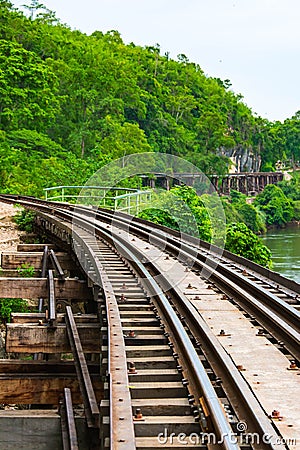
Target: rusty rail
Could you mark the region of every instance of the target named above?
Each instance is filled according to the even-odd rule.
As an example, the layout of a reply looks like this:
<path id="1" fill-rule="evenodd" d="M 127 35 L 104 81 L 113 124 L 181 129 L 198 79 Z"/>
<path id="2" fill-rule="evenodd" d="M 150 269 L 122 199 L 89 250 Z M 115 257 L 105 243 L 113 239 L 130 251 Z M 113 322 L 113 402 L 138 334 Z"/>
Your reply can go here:
<path id="1" fill-rule="evenodd" d="M 53 265 L 58 275 L 59 279 L 64 280 L 65 276 L 61 266 L 57 257 L 53 249 L 50 249 L 50 257 Z"/>
<path id="2" fill-rule="evenodd" d="M 71 307 L 67 305 L 65 318 L 66 322 L 67 331 L 74 359 L 77 376 L 79 381 L 80 389 L 83 399 L 88 427 L 94 428 L 99 426 L 99 410 L 96 398 L 89 373 L 85 357 L 83 351 L 77 328 L 72 311 Z"/>
<path id="3" fill-rule="evenodd" d="M 79 450 L 79 448 L 76 429 L 73 408 L 72 401 L 71 392 L 69 388 L 64 388 L 64 394 L 63 399 L 60 404 L 61 427 L 62 431 L 62 436 L 63 450 Z"/>
<path id="4" fill-rule="evenodd" d="M 130 258 L 138 272 L 143 273 L 148 285 L 149 290 L 154 297 L 159 300 L 160 306 L 178 343 L 177 345 L 183 350 L 187 349 L 185 357 L 189 362 L 195 377 L 194 383 L 199 385 L 201 392 L 205 391 L 204 380 L 202 376 L 201 369 L 197 366 L 190 343 L 189 338 L 185 336 L 185 330 L 168 301 L 162 292 L 160 287 L 156 286 L 148 272 L 140 261 L 141 259 L 141 252 L 128 248 L 128 242 L 113 232 L 109 232 L 99 225 L 92 223 L 100 237 L 104 236 L 107 241 L 117 243 L 118 247 L 122 249 L 122 255 Z M 113 396 L 114 380 L 118 380 L 117 372 L 117 368 L 113 361 L 115 353 L 111 350 L 113 345 L 118 346 L 120 341 L 116 339 L 118 334 L 113 332 L 114 320 L 118 321 L 116 305 L 112 298 L 113 294 L 109 285 L 104 283 L 104 293 L 108 315 L 109 329 L 108 344 L 109 350 L 109 372 L 111 392 L 110 418 L 111 436 L 110 448 L 113 449 L 121 448 L 120 445 L 122 438 L 118 441 L 120 434 L 115 435 L 113 426 L 116 426 L 118 418 L 113 408 L 114 394 Z M 228 440 L 225 439 L 224 448 L 229 449 L 237 448 L 230 441 L 231 432 L 227 422 L 223 420 L 220 412 L 212 397 L 212 392 L 208 389 L 204 395 L 211 413 L 214 418 L 214 422 L 219 434 L 228 435 Z M 198 260 L 198 254 L 189 251 L 189 247 L 185 244 L 180 250 L 182 255 L 193 259 L 194 263 L 200 267 L 204 267 L 207 271 L 211 271 L 211 266 Z M 171 237 L 168 237 L 167 242 L 159 235 L 155 238 L 165 245 L 167 250 L 177 255 L 178 251 L 177 243 L 173 241 Z M 225 278 L 225 275 L 216 273 L 216 276 L 218 280 L 233 289 L 234 282 Z M 76 215 L 76 220 L 83 229 L 89 228 L 88 220 Z M 66 219 L 66 217 L 74 218 L 74 213 L 72 214 L 57 210 L 56 212 L 57 216 Z M 71 317 L 71 311 L 67 310 L 66 320 L 70 322 L 68 329 L 68 333 L 74 335 L 69 316 Z M 264 316 L 272 316 L 272 310 L 265 307 L 260 310 L 265 309 Z M 239 288 L 239 294 L 243 296 L 250 297 L 248 292 L 241 293 L 241 288 Z M 133 444 L 127 443 L 128 447 L 124 446 L 124 448 L 133 448 Z M 74 351 L 72 347 L 75 356 L 77 346 L 73 343 Z M 139 230 L 140 234 L 146 235 L 145 230 Z M 42 209 L 47 210 L 45 203 Z M 122 385 L 124 381 L 118 382 Z M 129 228 L 133 231 L 133 226 Z M 287 329 L 290 334 L 291 329 Z M 165 283 L 169 283 L 167 279 Z M 299 340 L 295 343 L 299 344 Z M 79 360 L 79 356 L 75 360 Z M 86 382 L 82 383 L 86 386 Z M 51 210 L 53 213 L 53 206 Z"/>

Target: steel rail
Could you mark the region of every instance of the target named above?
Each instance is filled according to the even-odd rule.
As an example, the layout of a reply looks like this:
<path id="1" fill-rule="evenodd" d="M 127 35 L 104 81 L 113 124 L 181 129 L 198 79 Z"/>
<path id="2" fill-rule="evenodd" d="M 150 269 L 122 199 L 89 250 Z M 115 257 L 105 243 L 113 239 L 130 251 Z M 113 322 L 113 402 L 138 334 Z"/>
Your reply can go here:
<path id="1" fill-rule="evenodd" d="M 48 270 L 48 288 L 49 292 L 48 301 L 48 320 L 51 327 L 55 327 L 56 325 L 56 306 L 55 289 L 53 271 L 52 269 Z"/>
<path id="2" fill-rule="evenodd" d="M 100 231 L 103 236 L 103 234 L 106 234 L 108 238 L 110 235 L 110 239 L 112 239 L 112 237 L 115 242 L 117 238 L 121 243 L 119 236 L 111 236 L 111 233 L 108 232 L 103 229 L 101 231 L 99 229 L 99 233 Z M 178 248 L 175 247 L 177 246 L 172 244 L 174 248 L 172 250 L 174 253 L 174 249 L 178 254 Z M 165 314 L 171 314 L 171 312 L 170 310 L 169 312 L 167 307 L 164 311 L 165 311 Z M 130 253 L 132 251 L 128 250 L 124 245 L 125 248 L 123 249 L 125 253 L 128 252 Z M 210 268 L 207 264 L 207 270 L 211 270 L 211 266 Z M 157 298 L 160 298 L 160 294 L 155 294 L 159 297 Z M 185 341 L 183 344 L 185 346 L 187 345 Z M 141 266 L 140 268 L 139 266 L 139 270 L 142 270 Z M 146 278 L 150 279 L 149 278 L 149 274 L 148 277 L 146 275 Z M 93 224 L 92 223 L 93 227 L 95 226 L 94 222 Z M 132 253 L 131 258 L 134 256 Z M 185 253 L 188 255 L 188 254 L 186 251 Z M 170 304 L 169 307 L 170 309 L 171 308 Z M 98 225 L 95 227 L 98 228 Z M 56 213 L 57 214 L 58 214 L 57 210 Z M 139 264 L 142 264 L 139 262 L 138 260 Z M 122 246 L 124 244 L 123 242 Z M 173 312 L 174 314 L 174 311 L 172 310 Z M 58 206 L 57 204 L 56 207 Z M 189 257 L 191 256 L 190 254 Z M 246 294 L 248 295 L 247 292 Z M 100 226 L 99 228 L 101 228 Z M 224 276 L 223 278 L 225 278 Z M 174 323 L 173 321 L 172 323 Z M 181 251 L 182 253 L 182 250 Z M 198 263 L 199 265 L 199 262 Z M 144 274 L 145 276 L 145 273 Z M 177 319 L 178 321 L 178 318 Z M 180 324 L 180 321 L 179 322 Z"/>
<path id="3" fill-rule="evenodd" d="M 278 434 L 270 420 L 245 381 L 221 345 L 217 345 L 217 340 L 205 325 L 202 319 L 202 327 L 198 326 L 198 333 L 201 329 L 201 334 L 206 337 L 206 342 L 210 342 L 209 350 L 214 352 L 218 360 L 218 364 L 222 366 L 224 372 L 230 379 L 231 384 L 235 385 L 234 394 L 243 401 L 244 406 L 244 410 L 247 410 L 247 417 L 250 417 L 252 432 L 259 430 L 260 439 L 260 443 L 258 448 L 263 449 L 282 449 L 286 447 L 277 443 Z M 122 256 L 124 256 L 134 263 L 135 268 L 144 276 L 146 281 L 153 296 L 157 296 L 157 292 L 152 283 L 156 284 L 152 277 L 149 277 L 149 272 L 143 267 L 141 268 L 142 263 L 139 261 L 144 257 L 143 253 L 134 248 L 132 251 L 128 249 L 128 244 L 127 240 L 114 233 L 110 230 L 109 232 L 93 223 L 93 227 L 100 232 L 101 236 L 105 235 L 110 242 L 118 247 L 118 251 L 122 248 Z M 171 314 L 171 310 L 174 315 L 172 320 L 169 323 L 174 334 L 177 335 L 178 327 L 182 325 L 167 299 L 162 302 L 161 295 L 159 295 L 160 305 L 166 315 Z M 176 289 L 172 288 L 180 299 L 180 302 L 185 304 L 186 311 L 191 315 L 193 310 L 194 314 L 193 319 L 197 316 L 196 324 L 200 316 L 189 303 L 187 300 L 183 301 L 182 297 Z M 189 338 L 180 341 L 180 336 L 175 339 L 181 343 L 180 347 L 183 353 L 188 346 L 187 342 L 192 346 Z M 263 436 L 273 436 L 269 443 L 263 443 Z M 189 367 L 193 368 L 194 360 L 189 361 Z M 168 289 L 170 289 L 170 281 L 166 280 Z M 206 398 L 210 411 L 212 406 Z M 160 273 L 159 268 L 156 273 Z M 167 307 L 165 302 L 167 300 Z"/>
<path id="4" fill-rule="evenodd" d="M 241 266 L 251 270 L 267 279 L 271 282 L 275 282 L 283 287 L 300 294 L 300 287 L 299 283 L 288 279 L 277 273 L 263 267 L 241 256 L 236 255 L 226 250 L 194 237 L 155 223 L 151 223 L 151 232 L 152 236 L 163 237 L 171 243 L 177 243 L 178 246 L 186 245 L 191 251 L 199 253 L 199 257 L 203 260 L 211 261 L 212 265 L 227 263 L 237 263 Z M 97 215 L 105 220 L 113 220 L 114 224 L 120 223 L 124 227 L 125 222 L 131 227 L 136 226 L 138 230 L 143 230 L 149 233 L 149 223 L 143 219 L 137 218 L 121 212 L 113 212 L 99 207 Z M 79 208 L 84 208 L 87 214 L 93 215 L 97 214 L 89 208 L 80 206 L 76 206 L 76 210 Z M 230 269 L 224 266 L 224 270 L 230 273 Z M 204 249 L 207 254 L 202 254 Z"/>
<path id="5" fill-rule="evenodd" d="M 201 329 L 201 334 L 209 345 L 209 351 L 214 353 L 219 365 L 221 373 L 225 373 L 232 386 L 235 386 L 234 393 L 243 403 L 244 407 L 244 411 L 247 411 L 247 416 L 250 420 L 251 431 L 255 433 L 258 430 L 260 437 L 259 449 L 282 449 L 287 447 L 277 444 L 278 433 L 246 382 L 226 352 L 213 335 L 204 321 L 201 317 L 187 300 L 183 300 L 183 293 L 179 294 L 179 291 L 174 288 L 169 280 L 166 280 L 166 288 L 175 292 L 180 301 L 185 307 L 185 311 L 193 318 L 194 324 L 200 323 L 197 325 L 198 336 Z M 96 232 L 98 229 L 101 236 L 105 235 L 108 240 L 113 244 L 117 246 L 118 251 L 122 250 L 122 255 L 129 259 L 134 266 L 145 279 L 153 296 L 157 296 L 157 292 L 152 283 L 157 284 L 153 279 L 140 261 L 145 258 L 144 254 L 135 248 L 128 249 L 129 244 L 127 240 L 116 234 L 112 230 L 108 231 L 93 222 Z M 168 317 L 171 312 L 174 316 L 168 322 L 177 340 L 181 343 L 180 347 L 183 353 L 187 348 L 189 343 L 194 350 L 189 338 L 182 340 L 177 335 L 178 329 L 182 324 L 175 313 L 167 299 L 159 288 L 161 292 L 159 296 L 161 308 Z M 263 443 L 263 436 L 272 436 L 270 443 Z M 188 364 L 194 370 L 194 360 L 190 360 Z M 213 407 L 205 396 L 210 410 Z M 157 272 L 162 277 L 160 270 L 156 268 Z M 162 293 L 164 301 L 160 298 Z"/>
<path id="6" fill-rule="evenodd" d="M 177 242 L 171 237 L 159 232 L 155 232 L 155 241 L 153 238 L 153 230 L 149 231 L 149 225 L 146 230 L 130 223 L 122 224 L 122 222 L 114 217 L 114 224 L 118 223 L 123 230 L 128 225 L 129 231 L 144 237 L 148 240 L 151 232 L 151 242 L 161 248 L 165 248 L 185 261 L 190 260 L 196 267 L 200 268 L 207 277 L 211 277 L 220 289 L 227 291 L 231 295 L 238 296 L 244 306 L 245 306 L 254 313 L 264 318 L 263 325 L 281 341 L 286 341 L 289 348 L 296 358 L 300 360 L 300 312 L 275 295 L 263 288 L 259 286 L 247 277 L 235 272 L 231 272 L 227 267 L 220 263 L 216 266 L 216 262 L 211 258 L 207 256 L 204 257 L 197 249 L 192 248 L 184 243 L 178 248 Z M 97 213 L 97 217 L 103 217 Z"/>
<path id="7" fill-rule="evenodd" d="M 88 369 L 86 360 L 83 351 L 77 328 L 72 311 L 71 306 L 66 306 L 66 313 L 65 317 L 66 321 L 67 332 L 74 359 L 75 366 L 84 403 L 88 427 L 92 428 L 98 426 L 99 416 L 99 410 L 96 399 Z"/>
<path id="8" fill-rule="evenodd" d="M 45 278 L 46 277 L 48 258 L 48 246 L 46 245 L 43 252 L 42 264 L 41 277 L 41 278 Z M 42 312 L 43 307 L 43 303 L 44 299 L 43 298 L 39 298 L 38 311 L 41 312 Z"/>
<path id="9" fill-rule="evenodd" d="M 72 402 L 71 392 L 69 388 L 64 388 L 64 396 L 62 402 L 61 400 L 60 408 L 61 422 L 62 434 L 63 450 L 79 450 L 77 435 L 74 417 Z"/>
<path id="10" fill-rule="evenodd" d="M 232 263 L 236 263 L 264 277 L 275 284 L 277 284 L 300 295 L 300 284 L 292 280 L 288 279 L 278 273 L 264 267 L 239 255 L 234 254 L 229 251 L 187 234 L 156 223 L 151 223 L 152 234 L 156 230 L 159 232 L 163 231 L 165 234 L 177 239 L 177 242 L 183 242 L 198 249 L 204 249 L 209 253 L 217 258 L 224 258 Z M 98 208 L 98 212 L 107 216 L 109 219 L 119 217 L 124 222 L 141 225 L 145 229 L 149 228 L 149 224 L 147 220 L 132 216 L 120 211 L 115 212 L 104 208 Z M 80 205 L 76 205 L 76 208 L 85 208 L 86 210 L 91 212 L 91 208 L 84 207 Z"/>
<path id="11" fill-rule="evenodd" d="M 55 269 L 57 273 L 59 278 L 62 280 L 64 280 L 64 271 L 63 271 L 56 255 L 53 249 L 50 249 L 50 258 Z"/>
<path id="12" fill-rule="evenodd" d="M 181 349 L 193 375 L 194 381 L 198 388 L 198 398 L 203 395 L 210 412 L 215 429 L 218 436 L 218 441 L 222 443 L 222 448 L 229 450 L 236 450 L 239 448 L 235 442 L 235 435 L 227 420 L 223 409 L 220 404 L 219 400 L 204 368 L 198 357 L 194 347 L 191 342 L 182 323 L 171 306 L 169 301 L 148 271 L 135 255 L 128 247 L 128 243 L 124 243 L 122 239 L 118 236 L 113 236 L 105 230 L 97 227 L 97 225 L 93 224 L 102 237 L 104 236 L 109 243 L 117 244 L 118 248 L 122 249 L 122 256 L 128 258 L 145 280 L 149 290 L 152 296 L 159 300 L 160 306 L 164 312 L 165 316 L 178 344 Z M 85 223 L 80 216 L 75 219 L 81 220 Z"/>
<path id="13" fill-rule="evenodd" d="M 172 282 L 164 275 L 162 275 L 160 269 L 152 262 L 147 262 L 147 264 L 155 268 L 156 274 L 160 274 L 160 279 L 165 279 L 165 289 L 175 294 L 179 302 L 185 313 L 185 318 L 187 322 L 191 322 L 195 331 L 195 337 L 201 336 L 208 347 L 208 353 L 213 353 L 218 366 L 219 373 L 225 378 L 225 374 L 229 381 L 231 396 L 239 399 L 243 406 L 242 410 L 244 414 L 244 418 L 249 426 L 249 432 L 258 433 L 260 437 L 257 449 L 275 449 L 277 450 L 287 448 L 282 444 L 278 444 L 278 430 L 276 430 L 247 383 L 225 350 L 218 341 L 206 323 L 180 290 L 174 286 Z M 123 250 L 122 255 L 134 262 L 135 267 L 145 279 L 153 296 L 157 296 L 156 291 L 152 283 L 157 284 L 152 277 L 149 277 L 149 272 L 140 261 L 146 257 L 141 251 L 134 248 L 128 249 L 128 241 L 120 236 L 104 229 L 99 229 L 102 236 L 104 233 L 111 242 L 117 244 L 118 251 Z M 160 292 L 164 299 L 159 295 L 160 304 L 165 314 L 171 315 L 172 310 L 172 319 L 169 323 L 174 334 L 177 335 L 177 327 L 182 327 L 182 323 L 159 287 Z M 181 349 L 184 354 L 188 342 L 194 348 L 188 336 L 181 342 Z M 263 436 L 273 436 L 269 443 L 264 443 Z M 194 370 L 194 361 L 189 361 L 188 366 Z M 208 401 L 209 409 L 213 406 Z M 181 340 L 177 336 L 176 340 Z"/>
<path id="14" fill-rule="evenodd" d="M 157 298 L 178 343 L 178 345 L 181 349 L 193 375 L 195 385 L 199 388 L 195 396 L 203 396 L 210 412 L 211 416 L 220 445 L 224 450 L 238 450 L 238 446 L 236 442 L 234 433 L 226 418 L 224 410 L 221 405 L 214 389 L 202 364 L 183 326 L 165 295 L 144 266 L 132 252 L 118 239 L 118 244 L 125 254 L 134 264 L 140 273 L 144 275 L 149 289 L 154 297 Z M 73 219 L 78 227 L 79 223 L 85 230 L 95 226 L 95 223 L 89 223 L 80 216 L 73 213 Z M 56 210 L 49 208 L 52 213 L 65 220 L 71 216 L 60 210 L 56 204 Z M 106 240 L 111 241 L 112 237 L 110 233 L 96 226 L 96 227 L 102 238 L 104 234 Z M 42 207 L 44 214 L 47 207 L 44 203 Z M 122 448 L 115 446 L 111 443 L 111 448 Z M 116 242 L 117 237 L 113 237 L 113 241 Z M 112 425 L 116 425 L 115 419 Z M 31 205 L 27 203 L 27 208 Z"/>
<path id="15" fill-rule="evenodd" d="M 192 246 L 198 250 L 201 248 L 219 260 L 222 256 L 227 263 L 230 262 L 251 270 L 256 274 L 266 279 L 275 286 L 279 285 L 283 288 L 300 295 L 300 287 L 299 283 L 286 278 L 278 273 L 263 267 L 256 263 L 247 259 L 242 256 L 236 255 L 226 250 L 215 245 L 194 237 L 185 233 L 177 231 L 162 225 L 151 223 L 151 231 L 154 235 L 155 230 L 165 233 L 167 239 L 170 237 L 177 239 L 178 243 L 185 243 L 190 246 Z M 109 220 L 119 218 L 124 222 L 136 224 L 149 231 L 149 222 L 145 220 L 120 211 L 114 211 L 103 208 L 97 208 L 97 211 Z M 73 205 L 62 202 L 56 202 L 48 201 L 47 204 L 56 207 L 58 204 L 62 208 L 73 210 L 84 210 L 87 214 L 95 216 L 96 213 L 94 208 L 81 205 Z M 26 199 L 33 202 L 41 204 L 45 201 L 28 196 L 23 196 L 4 194 L 0 195 L 3 200 L 10 198 L 16 200 Z"/>

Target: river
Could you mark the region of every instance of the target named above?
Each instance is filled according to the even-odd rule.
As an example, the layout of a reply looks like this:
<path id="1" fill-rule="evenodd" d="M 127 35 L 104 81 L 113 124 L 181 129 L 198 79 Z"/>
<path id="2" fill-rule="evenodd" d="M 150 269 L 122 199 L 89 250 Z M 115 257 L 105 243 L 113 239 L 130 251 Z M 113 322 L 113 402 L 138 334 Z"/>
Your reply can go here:
<path id="1" fill-rule="evenodd" d="M 283 275 L 300 283 L 300 226 L 293 226 L 282 229 L 276 229 L 270 230 L 262 237 L 264 244 L 268 246 L 272 253 L 273 270 Z"/>

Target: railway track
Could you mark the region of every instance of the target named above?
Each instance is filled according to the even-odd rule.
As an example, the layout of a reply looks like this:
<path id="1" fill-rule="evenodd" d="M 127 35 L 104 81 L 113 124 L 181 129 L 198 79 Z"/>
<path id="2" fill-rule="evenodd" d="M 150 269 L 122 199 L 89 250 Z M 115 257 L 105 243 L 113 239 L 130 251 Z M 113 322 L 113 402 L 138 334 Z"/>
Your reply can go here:
<path id="1" fill-rule="evenodd" d="M 83 395 L 88 426 L 96 431 L 99 441 L 99 447 L 116 449 L 173 448 L 279 449 L 288 448 L 275 422 L 261 404 L 243 374 L 196 308 L 194 303 L 201 299 L 186 292 L 194 287 L 189 284 L 184 287 L 185 277 L 192 276 L 214 292 L 222 292 L 222 298 L 238 306 L 260 333 L 276 343 L 290 361 L 299 359 L 299 311 L 293 306 L 298 304 L 298 286 L 283 279 L 281 284 L 273 274 L 270 278 L 257 267 L 230 260 L 228 253 L 223 257 L 216 247 L 209 253 L 206 245 L 186 236 L 180 238 L 175 232 L 157 227 L 150 228 L 144 221 L 102 210 L 96 212 L 88 208 L 40 201 L 25 197 L 1 196 L 0 200 L 18 203 L 25 207 L 37 210 L 37 225 L 50 235 L 72 245 L 92 283 L 100 286 L 95 307 L 101 328 L 101 373 L 104 379 L 104 396 L 99 409 L 93 393 L 93 385 L 84 376 L 87 370 L 82 348 L 76 346 L 76 325 L 69 306 L 66 311 L 67 328 L 77 363 L 77 372 Z M 177 283 L 163 268 L 170 262 L 178 264 L 172 268 L 181 281 Z M 71 411 L 69 398 L 66 392 L 65 410 Z M 65 420 L 71 423 L 69 427 L 71 438 L 74 433 L 72 418 Z"/>

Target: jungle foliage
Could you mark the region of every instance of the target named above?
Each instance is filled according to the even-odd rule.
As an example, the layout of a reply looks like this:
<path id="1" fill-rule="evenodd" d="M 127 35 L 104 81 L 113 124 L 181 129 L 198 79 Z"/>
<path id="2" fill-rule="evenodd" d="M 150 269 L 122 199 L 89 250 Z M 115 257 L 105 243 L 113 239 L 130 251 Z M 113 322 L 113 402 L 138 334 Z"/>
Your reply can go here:
<path id="1" fill-rule="evenodd" d="M 242 256 L 259 264 L 266 267 L 271 267 L 271 253 L 269 249 L 263 244 L 258 236 L 254 233 L 243 223 L 234 223 L 227 226 L 226 239 L 226 243 L 225 248 L 230 251 L 238 255 Z"/>
<path id="2" fill-rule="evenodd" d="M 300 127 L 300 112 L 283 123 L 271 123 L 255 115 L 242 101 L 242 96 L 233 93 L 229 79 L 224 81 L 206 76 L 200 66 L 190 61 L 183 53 L 174 60 L 167 53 L 161 54 L 159 45 L 141 47 L 131 43 L 126 46 L 117 30 L 106 32 L 96 31 L 88 36 L 61 23 L 54 13 L 35 0 L 28 5 L 28 17 L 6 0 L 0 0 L 0 175 L 0 188 L 2 192 L 42 195 L 44 186 L 84 184 L 91 174 L 109 161 L 132 153 L 154 151 L 180 156 L 192 162 L 207 174 L 227 174 L 231 161 L 224 155 L 227 149 L 241 148 L 259 154 L 266 170 L 274 170 L 277 159 L 297 161 L 300 157 L 299 131 Z"/>
<path id="3" fill-rule="evenodd" d="M 11 318 L 11 313 L 18 312 L 29 312 L 29 308 L 26 300 L 19 298 L 1 298 L 0 301 L 0 323 L 5 323 L 10 322 Z"/>
<path id="4" fill-rule="evenodd" d="M 275 185 L 267 185 L 262 193 L 257 196 L 254 203 L 264 213 L 266 217 L 266 221 L 267 225 L 283 226 L 294 218 L 294 206 L 293 201 L 287 198 L 281 188 Z"/>
<path id="5" fill-rule="evenodd" d="M 192 188 L 185 186 L 171 188 L 173 189 L 164 193 L 153 203 L 153 207 L 144 210 L 140 215 L 140 217 L 169 227 L 181 232 L 185 232 L 208 242 L 217 243 L 216 239 L 223 238 L 223 245 L 225 249 L 242 256 L 266 267 L 271 267 L 271 254 L 268 248 L 263 244 L 261 240 L 254 232 L 265 230 L 265 225 L 263 217 L 255 206 L 250 204 L 246 203 L 246 197 L 236 191 L 232 191 L 230 199 L 223 199 L 222 204 L 225 213 L 225 217 L 219 217 L 221 223 L 215 222 L 215 217 L 221 214 L 220 213 L 212 200 L 207 209 L 207 193 L 199 197 Z M 218 236 L 218 229 L 222 230 L 222 224 L 226 234 L 223 236 Z M 182 207 L 182 203 L 187 204 L 187 208 Z"/>
<path id="6" fill-rule="evenodd" d="M 297 176 L 289 181 L 281 183 L 282 188 L 275 185 L 267 185 L 263 192 L 250 201 L 245 195 L 233 189 L 228 197 L 221 197 L 220 201 L 225 215 L 222 219 L 219 211 L 214 204 L 214 196 L 203 195 L 198 196 L 193 188 L 185 186 L 175 187 L 159 196 L 152 204 L 150 208 L 140 213 L 140 217 L 192 235 L 208 242 L 217 243 L 215 239 L 221 236 L 215 236 L 215 230 L 222 227 L 222 223 L 213 222 L 217 216 L 226 222 L 226 235 L 223 240 L 226 249 L 264 266 L 271 268 L 271 253 L 257 235 L 263 233 L 269 226 L 282 227 L 289 221 L 300 219 L 300 200 L 295 201 L 291 200 L 295 193 L 295 186 L 300 181 Z M 187 208 L 183 207 L 182 203 L 187 204 Z"/>
<path id="7" fill-rule="evenodd" d="M 230 81 L 206 76 L 198 64 L 192 62 L 183 54 L 177 56 L 177 60 L 172 59 L 168 53 L 162 54 L 159 44 L 145 47 L 124 43 L 118 31 L 113 30 L 106 33 L 97 30 L 90 35 L 72 30 L 37 0 L 32 0 L 27 7 L 28 16 L 17 9 L 7 0 L 0 0 L 0 192 L 43 196 L 43 188 L 56 185 L 82 185 L 100 168 L 114 159 L 141 152 L 159 152 L 179 156 L 191 162 L 208 175 L 213 174 L 226 175 L 232 162 L 225 156 L 228 150 L 241 149 L 258 156 L 262 162 L 262 170 L 275 170 L 277 160 L 295 163 L 300 159 L 300 112 L 282 122 L 272 123 L 256 115 L 243 101 L 243 96 L 232 91 Z M 227 235 L 233 249 L 236 244 L 235 236 L 244 232 L 250 242 L 255 242 L 251 232 L 261 233 L 267 224 L 282 225 L 288 220 L 300 216 L 299 195 L 299 179 L 291 184 L 283 183 L 270 200 L 264 193 L 252 205 L 242 196 L 232 192 L 230 198 L 222 200 L 227 222 L 230 226 Z M 192 234 L 196 230 L 202 239 L 213 240 L 211 219 L 205 208 L 206 197 L 199 198 L 189 189 L 174 188 L 171 193 L 166 193 L 151 210 L 142 212 L 142 216 Z M 193 212 L 193 219 L 184 217 L 181 223 L 170 213 L 180 209 L 181 200 L 185 201 Z M 20 215 L 19 220 L 24 227 L 30 227 L 32 218 Z M 246 255 L 256 259 L 254 249 Z M 166 172 L 173 167 L 162 167 Z M 267 263 L 267 254 L 262 263 Z M 292 201 L 285 201 L 287 195 Z"/>

